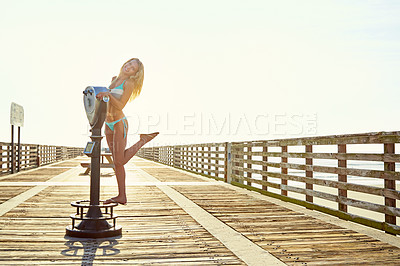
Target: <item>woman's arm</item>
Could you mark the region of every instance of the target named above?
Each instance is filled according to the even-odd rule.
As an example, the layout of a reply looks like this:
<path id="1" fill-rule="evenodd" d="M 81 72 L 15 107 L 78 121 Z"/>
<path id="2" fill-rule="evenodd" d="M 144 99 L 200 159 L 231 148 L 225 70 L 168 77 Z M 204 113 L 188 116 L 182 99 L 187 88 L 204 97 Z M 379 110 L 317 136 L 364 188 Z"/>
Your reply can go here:
<path id="1" fill-rule="evenodd" d="M 124 83 L 124 90 L 121 98 L 119 99 L 115 98 L 110 92 L 101 92 L 97 94 L 97 98 L 103 98 L 104 96 L 108 96 L 110 100 L 109 101 L 110 104 L 117 109 L 122 111 L 129 99 L 133 91 L 134 85 L 134 81 L 128 80 Z"/>

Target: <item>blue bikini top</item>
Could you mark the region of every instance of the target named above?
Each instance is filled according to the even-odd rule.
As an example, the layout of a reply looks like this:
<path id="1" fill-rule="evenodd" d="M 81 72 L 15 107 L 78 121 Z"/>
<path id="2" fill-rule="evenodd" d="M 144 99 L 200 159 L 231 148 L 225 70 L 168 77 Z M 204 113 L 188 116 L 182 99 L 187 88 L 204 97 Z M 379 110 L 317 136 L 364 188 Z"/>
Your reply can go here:
<path id="1" fill-rule="evenodd" d="M 125 81 L 125 79 L 120 85 L 110 90 L 110 92 L 113 96 L 117 98 L 121 98 L 121 97 L 123 93 L 123 85 Z"/>

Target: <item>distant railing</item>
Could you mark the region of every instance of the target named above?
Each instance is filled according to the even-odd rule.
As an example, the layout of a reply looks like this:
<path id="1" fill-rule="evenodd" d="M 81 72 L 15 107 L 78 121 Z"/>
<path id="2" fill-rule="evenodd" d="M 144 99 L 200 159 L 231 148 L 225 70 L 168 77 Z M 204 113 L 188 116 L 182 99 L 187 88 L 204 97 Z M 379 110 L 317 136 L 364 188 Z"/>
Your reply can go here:
<path id="1" fill-rule="evenodd" d="M 55 146 L 31 144 L 20 144 L 20 148 L 15 143 L 13 149 L 11 143 L 0 142 L 0 162 L 1 166 L 0 171 L 0 175 L 9 174 L 15 172 L 19 170 L 24 170 L 33 168 L 59 161 L 68 159 L 76 157 L 82 154 L 83 148 L 59 146 Z"/>
<path id="2" fill-rule="evenodd" d="M 396 163 L 400 163 L 400 155 L 395 153 L 395 148 L 400 142 L 400 131 L 396 132 L 385 132 L 286 139 L 183 145 L 142 148 L 138 153 L 138 156 L 175 167 L 204 175 L 242 187 L 260 192 L 267 195 L 337 216 L 343 219 L 349 220 L 380 229 L 393 234 L 400 234 L 399 218 L 400 214 L 400 208 L 396 208 L 396 201 L 400 200 L 400 191 L 396 188 L 396 184 L 400 179 L 400 172 L 396 170 Z"/>

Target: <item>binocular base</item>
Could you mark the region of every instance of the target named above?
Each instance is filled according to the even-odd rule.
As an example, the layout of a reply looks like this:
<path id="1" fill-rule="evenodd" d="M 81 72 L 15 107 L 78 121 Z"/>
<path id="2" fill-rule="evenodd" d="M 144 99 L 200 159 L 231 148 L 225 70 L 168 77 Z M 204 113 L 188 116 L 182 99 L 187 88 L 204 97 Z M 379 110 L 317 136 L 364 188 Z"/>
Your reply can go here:
<path id="1" fill-rule="evenodd" d="M 104 238 L 118 236 L 122 235 L 122 230 L 121 226 L 116 226 L 116 220 L 118 216 L 113 213 L 113 208 L 119 204 L 115 203 L 105 204 L 101 200 L 99 205 L 91 205 L 89 200 L 83 200 L 70 203 L 72 206 L 77 208 L 77 212 L 69 217 L 72 219 L 72 225 L 66 227 L 66 235 L 71 237 L 84 238 Z M 112 225 L 108 224 L 108 220 L 114 221 Z M 104 212 L 100 211 L 105 208 Z M 78 220 L 80 223 L 76 225 Z M 84 210 L 87 209 L 87 212 Z"/>
<path id="2" fill-rule="evenodd" d="M 72 228 L 71 224 L 70 226 L 67 226 L 66 231 L 66 235 L 71 237 L 82 238 L 106 238 L 110 237 L 121 236 L 122 234 L 122 227 L 120 226 L 116 226 L 116 228 L 112 227 L 114 228 L 103 230 L 81 230 L 76 228 Z"/>

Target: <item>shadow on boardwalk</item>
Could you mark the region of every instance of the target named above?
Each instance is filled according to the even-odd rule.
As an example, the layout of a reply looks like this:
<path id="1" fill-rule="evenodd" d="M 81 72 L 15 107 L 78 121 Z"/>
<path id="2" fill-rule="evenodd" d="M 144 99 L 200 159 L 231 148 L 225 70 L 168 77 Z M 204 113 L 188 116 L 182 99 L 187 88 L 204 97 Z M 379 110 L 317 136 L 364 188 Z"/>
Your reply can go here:
<path id="1" fill-rule="evenodd" d="M 92 265 L 95 259 L 96 258 L 100 258 L 106 256 L 114 256 L 120 253 L 120 250 L 116 248 L 118 244 L 117 238 L 99 239 L 82 239 L 65 237 L 68 241 L 64 244 L 68 248 L 60 252 L 62 255 L 71 257 L 75 259 L 77 257 L 82 259 L 81 265 Z"/>

